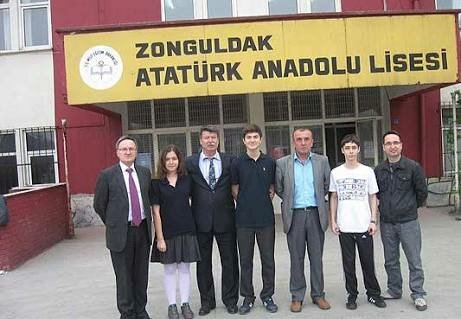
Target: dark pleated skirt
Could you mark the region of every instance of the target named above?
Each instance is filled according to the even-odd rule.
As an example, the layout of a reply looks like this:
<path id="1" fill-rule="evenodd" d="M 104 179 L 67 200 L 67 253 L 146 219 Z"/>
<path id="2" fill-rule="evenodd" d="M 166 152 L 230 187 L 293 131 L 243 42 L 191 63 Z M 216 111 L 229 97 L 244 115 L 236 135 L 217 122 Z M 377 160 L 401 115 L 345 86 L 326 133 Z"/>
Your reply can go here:
<path id="1" fill-rule="evenodd" d="M 157 248 L 155 240 L 152 247 L 151 262 L 158 262 L 162 264 L 166 264 L 179 263 L 183 262 L 188 263 L 196 262 L 201 260 L 199 247 L 197 239 L 195 235 L 191 234 L 182 234 L 169 239 L 165 239 L 166 244 L 167 248 L 165 252 L 160 252 Z"/>

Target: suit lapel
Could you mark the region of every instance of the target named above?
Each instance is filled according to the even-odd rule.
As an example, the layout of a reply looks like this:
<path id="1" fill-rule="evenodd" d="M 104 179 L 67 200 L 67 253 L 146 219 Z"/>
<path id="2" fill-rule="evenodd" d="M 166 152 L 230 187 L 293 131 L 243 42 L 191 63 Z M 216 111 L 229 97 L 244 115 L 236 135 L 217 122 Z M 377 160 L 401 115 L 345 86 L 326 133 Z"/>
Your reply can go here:
<path id="1" fill-rule="evenodd" d="M 290 181 L 289 187 L 290 185 L 291 189 L 287 190 L 287 194 L 293 194 L 295 180 L 294 179 L 294 155 L 293 155 L 288 158 L 287 169 L 287 180 Z"/>
<path id="2" fill-rule="evenodd" d="M 116 181 L 119 186 L 120 186 L 126 200 L 127 202 L 128 200 L 128 193 L 124 179 L 122 170 L 119 164 L 117 164 L 117 166 L 115 168 L 115 173 L 114 171 Z"/>
<path id="3" fill-rule="evenodd" d="M 314 182 L 314 193 L 317 200 L 317 191 L 316 188 L 318 187 L 316 186 L 321 184 L 319 179 L 321 178 L 319 176 L 321 168 L 320 165 L 321 164 L 316 155 L 316 154 L 313 153 L 311 157 L 312 163 L 313 172 Z"/>
<path id="4" fill-rule="evenodd" d="M 200 155 L 198 154 L 197 153 L 196 158 L 193 162 L 194 166 L 194 169 L 196 173 L 196 175 L 200 176 L 200 178 L 199 180 L 202 184 L 202 186 L 209 188 L 209 185 L 206 180 L 201 171 L 199 164 L 200 159 Z"/>

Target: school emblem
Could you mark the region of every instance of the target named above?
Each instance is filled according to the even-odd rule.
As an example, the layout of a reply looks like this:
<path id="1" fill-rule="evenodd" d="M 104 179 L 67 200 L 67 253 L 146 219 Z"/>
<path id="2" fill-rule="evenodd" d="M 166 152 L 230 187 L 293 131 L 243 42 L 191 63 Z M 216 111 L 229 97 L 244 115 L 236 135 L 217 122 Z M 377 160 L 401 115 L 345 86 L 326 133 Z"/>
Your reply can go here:
<path id="1" fill-rule="evenodd" d="M 121 78 L 123 71 L 123 62 L 118 52 L 114 49 L 112 47 L 100 45 L 89 48 L 82 56 L 80 62 L 80 75 L 83 81 L 90 87 L 96 90 L 104 90 L 113 87 Z"/>

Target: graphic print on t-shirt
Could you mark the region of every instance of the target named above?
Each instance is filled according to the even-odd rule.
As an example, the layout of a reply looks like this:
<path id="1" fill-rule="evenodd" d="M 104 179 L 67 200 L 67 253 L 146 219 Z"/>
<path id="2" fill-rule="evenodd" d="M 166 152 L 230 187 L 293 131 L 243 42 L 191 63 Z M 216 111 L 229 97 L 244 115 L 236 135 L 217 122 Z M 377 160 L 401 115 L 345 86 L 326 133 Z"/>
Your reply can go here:
<path id="1" fill-rule="evenodd" d="M 367 179 L 347 178 L 343 178 L 336 181 L 337 186 L 338 200 L 342 201 L 345 200 L 358 200 L 360 201 L 367 200 L 368 195 L 367 188 Z"/>

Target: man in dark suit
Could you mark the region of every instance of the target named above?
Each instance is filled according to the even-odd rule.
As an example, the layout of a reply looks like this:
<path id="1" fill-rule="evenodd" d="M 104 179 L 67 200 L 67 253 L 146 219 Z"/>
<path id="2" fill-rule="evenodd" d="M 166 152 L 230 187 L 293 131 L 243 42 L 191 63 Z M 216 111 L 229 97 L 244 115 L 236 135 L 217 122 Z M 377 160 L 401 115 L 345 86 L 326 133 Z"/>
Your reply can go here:
<path id="1" fill-rule="evenodd" d="M 152 241 L 151 230 L 152 223 L 150 202 L 149 198 L 151 181 L 151 175 L 149 169 L 134 165 L 137 153 L 137 144 L 133 138 L 126 136 L 121 136 L 116 143 L 116 153 L 120 162 L 102 171 L 98 178 L 95 190 L 94 201 L 94 208 L 106 226 L 106 246 L 110 250 L 112 262 L 116 277 L 117 297 L 117 306 L 122 319 L 146 319 L 150 317 L 145 309 L 147 298 L 149 255 L 150 246 Z"/>
<path id="2" fill-rule="evenodd" d="M 219 140 L 219 130 L 211 126 L 201 128 L 200 135 L 200 142 L 202 151 L 187 158 L 186 163 L 188 172 L 191 176 L 193 181 L 192 194 L 192 208 L 197 228 L 197 235 L 202 259 L 197 264 L 197 279 L 201 300 L 201 307 L 198 314 L 202 316 L 208 314 L 216 305 L 212 268 L 212 257 L 213 237 L 216 239 L 221 258 L 222 272 L 222 300 L 229 314 L 237 314 L 238 288 L 239 277 L 235 222 L 235 207 L 231 192 L 230 172 L 232 157 L 223 153 L 218 152 Z"/>

